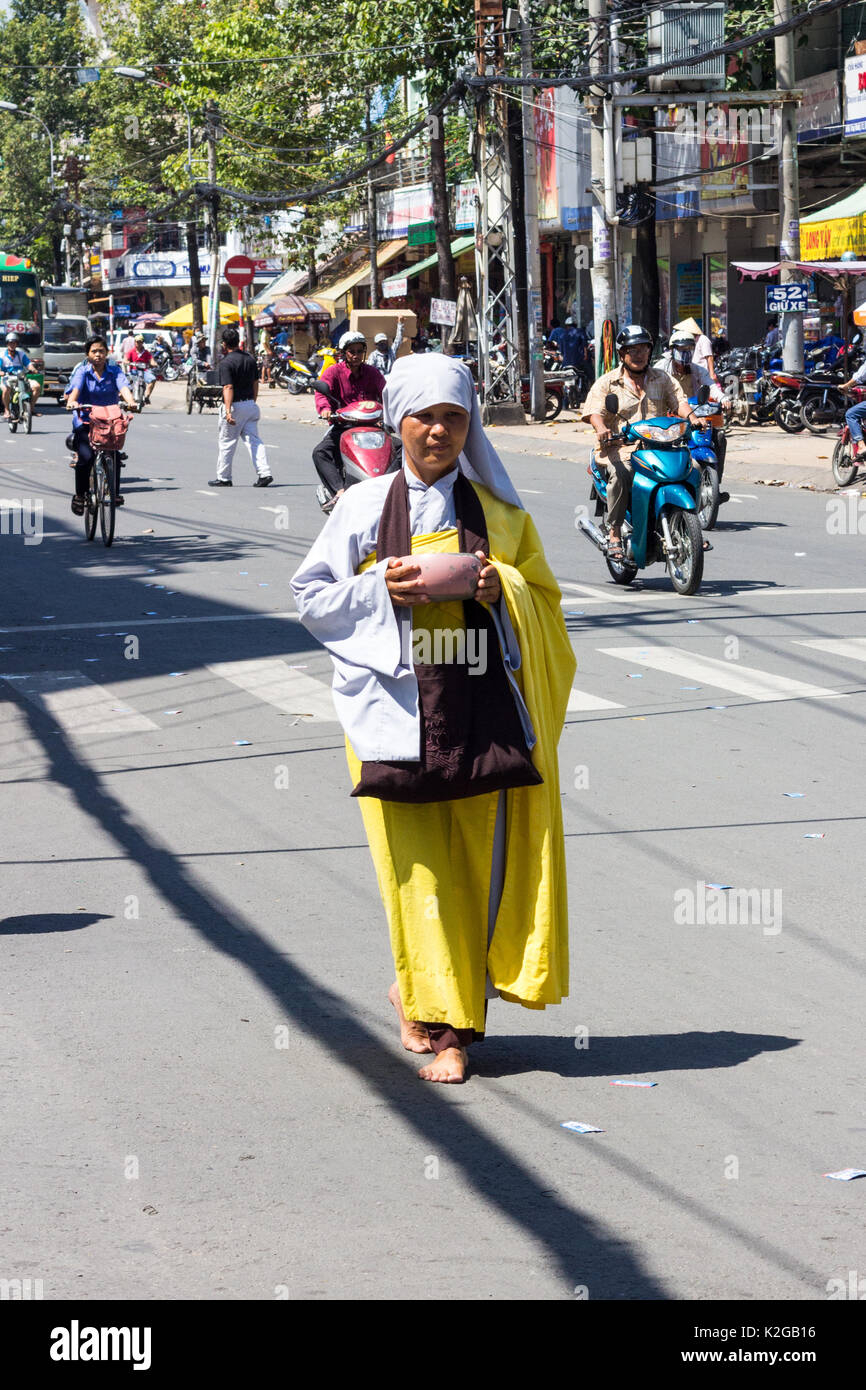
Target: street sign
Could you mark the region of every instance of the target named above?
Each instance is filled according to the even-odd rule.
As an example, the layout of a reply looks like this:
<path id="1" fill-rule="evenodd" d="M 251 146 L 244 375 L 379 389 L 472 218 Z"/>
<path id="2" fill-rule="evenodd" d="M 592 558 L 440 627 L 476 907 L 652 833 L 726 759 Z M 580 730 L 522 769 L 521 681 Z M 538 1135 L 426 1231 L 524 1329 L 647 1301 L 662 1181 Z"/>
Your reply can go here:
<path id="1" fill-rule="evenodd" d="M 243 255 L 237 255 L 230 258 L 226 263 L 224 270 L 224 277 L 233 288 L 241 289 L 252 284 L 256 271 L 255 263 L 249 258 Z"/>
<path id="2" fill-rule="evenodd" d="M 456 322 L 456 313 L 457 305 L 455 300 L 431 299 L 430 322 L 441 325 L 453 326 Z"/>
<path id="3" fill-rule="evenodd" d="M 808 285 L 792 283 L 781 285 L 768 285 L 765 289 L 766 310 L 767 314 L 790 313 L 804 313 L 808 306 Z"/>

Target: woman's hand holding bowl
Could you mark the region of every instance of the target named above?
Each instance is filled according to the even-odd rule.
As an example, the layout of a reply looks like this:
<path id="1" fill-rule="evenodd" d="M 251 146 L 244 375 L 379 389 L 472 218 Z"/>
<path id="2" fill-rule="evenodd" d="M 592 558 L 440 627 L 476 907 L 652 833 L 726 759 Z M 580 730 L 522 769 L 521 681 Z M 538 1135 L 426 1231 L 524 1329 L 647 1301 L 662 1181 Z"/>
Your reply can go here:
<path id="1" fill-rule="evenodd" d="M 482 562 L 483 566 L 479 575 L 478 585 L 475 592 L 474 597 L 477 601 L 489 604 L 496 604 L 501 599 L 501 582 L 498 572 L 495 567 L 487 562 L 487 557 L 482 551 L 474 552 Z"/>

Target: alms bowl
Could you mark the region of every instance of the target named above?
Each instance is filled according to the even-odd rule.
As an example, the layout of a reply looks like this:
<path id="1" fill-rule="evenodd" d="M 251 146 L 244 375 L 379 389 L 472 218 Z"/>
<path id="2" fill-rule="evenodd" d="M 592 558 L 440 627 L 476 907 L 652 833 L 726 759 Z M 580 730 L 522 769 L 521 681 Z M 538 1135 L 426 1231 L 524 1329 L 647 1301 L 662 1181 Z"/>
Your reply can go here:
<path id="1" fill-rule="evenodd" d="M 469 553 L 435 553 L 427 555 L 416 554 L 401 557 L 400 563 L 406 565 L 412 564 L 418 566 L 420 583 L 428 598 L 435 600 L 457 600 L 471 598 L 475 593 L 482 564 L 478 557 Z"/>

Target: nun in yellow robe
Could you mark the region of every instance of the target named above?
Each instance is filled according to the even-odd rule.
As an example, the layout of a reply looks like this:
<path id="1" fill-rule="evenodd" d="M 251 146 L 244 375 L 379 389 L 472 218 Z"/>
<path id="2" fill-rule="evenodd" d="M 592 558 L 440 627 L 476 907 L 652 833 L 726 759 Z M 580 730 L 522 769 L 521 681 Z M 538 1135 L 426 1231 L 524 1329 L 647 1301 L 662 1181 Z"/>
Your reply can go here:
<path id="1" fill-rule="evenodd" d="M 532 522 L 481 425 L 474 382 L 464 363 L 433 353 L 397 360 L 385 388 L 386 423 L 402 435 L 412 555 L 459 549 L 454 493 L 458 472 L 469 480 L 483 511 L 489 550 L 475 596 L 492 618 L 498 649 L 489 656 L 503 664 L 539 783 L 414 804 L 361 794 L 359 802 L 390 930 L 399 997 L 392 1001 L 408 1022 L 412 1050 L 434 1050 L 439 1064 L 421 1070 L 426 1080 L 462 1080 L 466 1063 L 455 1052 L 484 1032 L 488 998 L 495 996 L 533 1009 L 560 1002 L 568 990 L 568 916 L 557 750 L 576 663 L 561 614 L 561 595 Z M 421 757 L 422 724 L 414 662 L 420 649 L 472 661 L 462 603 L 419 601 L 417 575 L 376 550 L 379 524 L 395 474 L 354 485 L 346 491 L 291 582 L 302 622 L 332 654 L 334 706 L 346 733 L 350 776 L 358 784 L 364 765 L 382 763 L 416 765 Z"/>

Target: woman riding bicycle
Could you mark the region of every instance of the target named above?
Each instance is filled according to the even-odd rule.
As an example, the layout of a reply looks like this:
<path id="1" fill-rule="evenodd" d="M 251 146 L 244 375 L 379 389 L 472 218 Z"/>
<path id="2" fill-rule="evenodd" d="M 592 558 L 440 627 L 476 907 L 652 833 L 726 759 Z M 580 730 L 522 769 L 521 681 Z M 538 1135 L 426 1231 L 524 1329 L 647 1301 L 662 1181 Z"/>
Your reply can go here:
<path id="1" fill-rule="evenodd" d="M 102 406 L 117 405 L 121 399 L 135 412 L 136 406 L 127 378 L 118 364 L 109 362 L 107 342 L 102 336 L 92 336 L 85 342 L 86 360 L 75 369 L 66 390 L 66 409 L 75 411 L 73 419 L 72 447 L 77 456 L 75 468 L 75 493 L 72 499 L 72 510 L 75 515 L 83 515 L 94 454 L 89 438 L 89 421 L 78 412 L 77 406 L 95 405 Z M 119 494 L 119 476 L 116 480 L 116 505 L 123 505 L 124 498 Z"/>

